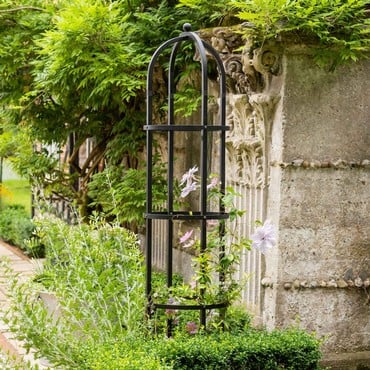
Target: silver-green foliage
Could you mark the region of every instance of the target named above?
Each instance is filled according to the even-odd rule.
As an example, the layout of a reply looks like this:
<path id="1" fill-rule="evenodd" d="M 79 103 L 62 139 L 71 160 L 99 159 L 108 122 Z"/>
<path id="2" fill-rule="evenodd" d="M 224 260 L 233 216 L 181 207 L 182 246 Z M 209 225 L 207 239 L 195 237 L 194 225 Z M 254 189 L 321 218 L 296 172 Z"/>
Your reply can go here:
<path id="1" fill-rule="evenodd" d="M 11 297 L 12 303 L 6 320 L 19 339 L 25 340 L 27 346 L 35 348 L 40 356 L 45 356 L 55 364 L 60 364 L 69 368 L 82 368 L 84 348 L 96 348 L 114 338 L 129 338 L 143 332 L 145 299 L 144 289 L 145 283 L 142 257 L 136 236 L 125 229 L 95 220 L 88 224 L 71 226 L 49 216 L 43 218 L 38 227 L 38 234 L 46 246 L 47 258 L 43 268 L 36 281 L 20 283 L 17 276 L 9 277 L 12 282 Z M 57 310 L 53 312 L 48 311 L 44 303 L 39 297 L 39 293 L 45 290 L 54 294 L 57 301 Z"/>
<path id="2" fill-rule="evenodd" d="M 88 194 L 91 200 L 91 206 L 96 207 L 100 207 L 100 210 L 105 217 L 114 219 L 123 224 L 131 230 L 136 230 L 144 225 L 144 214 L 146 210 L 146 169 L 126 169 L 121 165 L 119 166 L 108 166 L 101 172 L 94 175 L 88 186 Z M 165 168 L 162 163 L 154 167 L 152 188 L 153 196 L 153 206 L 157 208 L 163 205 L 167 198 L 167 183 L 165 175 Z"/>

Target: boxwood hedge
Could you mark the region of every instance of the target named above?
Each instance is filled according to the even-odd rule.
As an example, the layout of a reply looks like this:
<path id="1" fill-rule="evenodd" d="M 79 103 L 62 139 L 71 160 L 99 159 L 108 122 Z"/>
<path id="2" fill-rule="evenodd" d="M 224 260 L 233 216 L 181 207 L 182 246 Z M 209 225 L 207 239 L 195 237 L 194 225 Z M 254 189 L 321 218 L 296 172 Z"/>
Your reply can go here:
<path id="1" fill-rule="evenodd" d="M 207 335 L 185 336 L 158 342 L 155 351 L 158 356 L 164 363 L 171 364 L 175 370 L 203 370 L 207 369 L 218 370 L 232 369 L 255 370 L 275 370 L 279 369 L 302 370 L 309 370 L 320 369 L 319 362 L 321 356 L 320 349 L 320 341 L 312 335 L 297 329 L 277 330 L 270 332 L 262 330 L 250 330 L 245 333 L 236 334 L 224 333 Z"/>

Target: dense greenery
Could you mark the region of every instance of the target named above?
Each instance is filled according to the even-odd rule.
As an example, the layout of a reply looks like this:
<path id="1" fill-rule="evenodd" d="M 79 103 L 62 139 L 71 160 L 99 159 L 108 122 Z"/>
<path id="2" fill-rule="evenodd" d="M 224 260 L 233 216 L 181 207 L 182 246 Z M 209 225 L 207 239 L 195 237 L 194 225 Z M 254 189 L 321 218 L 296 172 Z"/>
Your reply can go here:
<path id="1" fill-rule="evenodd" d="M 17 170 L 28 177 L 33 183 L 40 184 L 46 189 L 46 195 L 50 193 L 79 203 L 83 215 L 90 214 L 100 201 L 108 203 L 110 198 L 95 197 L 100 191 L 88 191 L 88 186 L 95 173 L 106 167 L 122 166 L 124 170 L 140 168 L 144 143 L 142 127 L 145 120 L 145 81 L 147 65 L 153 50 L 165 40 L 180 33 L 183 23 L 191 22 L 194 29 L 219 25 L 229 25 L 245 22 L 248 26 L 243 31 L 254 40 L 255 46 L 288 32 L 310 39 L 317 39 L 320 45 L 317 60 L 335 65 L 346 60 L 357 60 L 369 51 L 369 19 L 366 12 L 369 0 L 277 0 L 216 0 L 179 0 L 116 1 L 110 0 L 4 0 L 0 6 L 0 126 L 0 156 L 11 157 Z M 82 158 L 82 146 L 89 137 L 94 148 L 86 159 Z M 65 152 L 57 152 L 66 144 L 70 144 Z M 31 147 L 36 140 L 44 146 Z M 139 195 L 136 202 L 143 202 Z M 97 180 L 95 186 L 103 183 Z M 192 58 L 184 58 L 187 63 Z"/>
<path id="2" fill-rule="evenodd" d="M 231 3 L 238 11 L 237 17 L 244 21 L 250 22 L 250 29 L 246 31 L 246 35 L 253 38 L 255 43 L 260 44 L 270 39 L 277 40 L 281 34 L 292 34 L 309 43 L 316 44 L 313 48 L 317 49 L 315 55 L 316 61 L 323 66 L 328 66 L 333 69 L 339 64 L 349 61 L 355 61 L 368 55 L 370 48 L 370 17 L 366 11 L 370 4 L 368 0 L 297 0 L 293 1 L 279 0 L 272 1 L 268 0 L 250 0 L 242 1 L 232 0 Z"/>
<path id="3" fill-rule="evenodd" d="M 114 219 L 132 230 L 137 231 L 139 227 L 143 225 L 144 220 L 143 215 L 146 208 L 146 173 L 145 169 L 125 169 L 122 164 L 117 166 L 110 166 L 106 168 L 101 172 L 94 175 L 88 187 L 88 195 L 93 200 L 91 204 L 108 219 Z M 160 164 L 154 167 L 153 180 L 153 203 L 154 207 L 160 207 L 166 200 L 166 195 L 167 183 L 164 176 L 164 167 Z"/>
<path id="4" fill-rule="evenodd" d="M 144 288 L 144 275 L 142 255 L 138 247 L 136 236 L 125 229 L 95 220 L 89 224 L 71 226 L 49 216 L 37 223 L 37 234 L 45 246 L 47 258 L 43 270 L 34 281 L 20 283 L 17 275 L 9 273 L 9 281 L 11 285 L 11 298 L 12 302 L 7 319 L 11 328 L 20 338 L 25 340 L 26 345 L 39 349 L 41 355 L 46 356 L 56 364 L 62 364 L 68 368 L 80 368 L 83 354 L 82 341 L 88 347 L 103 345 L 115 338 L 130 338 L 143 332 L 145 299 Z M 58 298 L 58 315 L 49 314 L 39 294 L 46 291 Z"/>
<path id="5" fill-rule="evenodd" d="M 317 369 L 320 356 L 318 340 L 302 331 L 294 330 L 268 332 L 251 328 L 249 315 L 237 308 L 230 310 L 226 322 L 227 333 L 211 325 L 207 331 L 201 330 L 194 334 L 185 327 L 176 331 L 172 339 L 167 339 L 163 332 L 154 333 L 151 321 L 145 319 L 145 307 L 143 258 L 135 235 L 119 226 L 111 225 L 96 219 L 90 223 L 71 226 L 49 216 L 39 220 L 37 234 L 46 247 L 47 257 L 44 267 L 33 281 L 23 281 L 1 261 L 1 271 L 9 278 L 11 304 L 4 318 L 17 338 L 23 340 L 28 348 L 34 348 L 38 356 L 45 357 L 60 369 L 100 370 L 133 369 L 266 369 Z M 155 284 L 161 284 L 162 275 L 156 275 Z M 52 301 L 56 298 L 54 309 L 48 302 Z"/>
<path id="6" fill-rule="evenodd" d="M 22 155 L 14 145 L 3 145 L 3 155 L 17 157 L 17 169 L 29 177 L 32 182 L 41 184 L 55 194 L 76 200 L 82 207 L 82 213 L 88 212 L 87 185 L 94 173 L 108 163 L 112 165 L 123 164 L 125 168 L 136 168 L 144 145 L 142 127 L 145 120 L 145 78 L 147 65 L 152 52 L 162 41 L 181 30 L 181 24 L 192 19 L 181 9 L 174 11 L 174 4 L 168 1 L 116 1 L 92 0 L 56 1 L 30 0 L 22 2 L 8 0 L 0 6 L 0 71 L 1 75 L 0 94 L 2 105 L 0 117 L 3 132 L 14 143 L 14 137 L 22 127 L 22 144 L 27 137 L 25 145 L 26 155 Z M 57 148 L 69 143 L 69 152 L 67 156 L 67 163 L 63 166 L 57 165 L 58 153 L 51 149 L 51 145 Z M 88 139 L 93 137 L 94 148 L 84 162 L 78 159 L 81 145 Z M 44 148 L 35 148 L 31 152 L 31 143 L 35 140 L 44 144 Z M 77 177 L 80 183 L 76 187 Z"/>
<path id="7" fill-rule="evenodd" d="M 317 62 L 324 66 L 334 68 L 339 64 L 349 61 L 356 61 L 361 58 L 367 57 L 370 50 L 370 20 L 369 13 L 370 5 L 369 0 L 297 0 L 290 1 L 284 0 L 231 0 L 227 1 L 193 0 L 180 0 L 180 4 L 196 9 L 203 16 L 215 17 L 232 22 L 243 22 L 243 34 L 253 41 L 253 46 L 257 47 L 269 40 L 281 40 L 280 36 L 288 34 L 296 36 L 300 40 L 313 44 L 316 51 L 315 57 Z M 222 13 L 225 18 L 219 18 Z"/>
<path id="8" fill-rule="evenodd" d="M 40 240 L 34 237 L 35 225 L 30 216 L 23 206 L 16 205 L 6 207 L 0 211 L 0 239 L 1 239 L 24 250 L 24 253 L 32 257 L 44 257 L 44 248 Z"/>

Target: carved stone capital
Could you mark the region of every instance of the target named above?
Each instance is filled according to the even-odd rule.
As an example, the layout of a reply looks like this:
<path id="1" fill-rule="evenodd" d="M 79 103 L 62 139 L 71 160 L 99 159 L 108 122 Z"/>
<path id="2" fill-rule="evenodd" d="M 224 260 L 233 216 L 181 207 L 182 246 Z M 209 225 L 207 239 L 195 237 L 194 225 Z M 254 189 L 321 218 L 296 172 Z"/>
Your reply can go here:
<path id="1" fill-rule="evenodd" d="M 227 157 L 229 170 L 228 177 L 232 182 L 239 184 L 243 184 L 251 188 L 263 188 L 267 185 L 268 177 L 268 170 L 266 166 L 268 153 L 266 140 L 270 133 L 271 126 L 276 106 L 279 100 L 279 96 L 273 96 L 265 94 L 254 94 L 249 96 L 246 94 L 229 95 L 228 102 L 228 107 L 227 124 L 231 127 L 226 139 L 228 155 Z"/>
<path id="2" fill-rule="evenodd" d="M 254 48 L 249 41 L 245 42 L 237 29 L 230 27 L 222 27 L 209 30 L 204 30 L 200 31 L 200 36 L 217 50 L 223 62 L 228 79 L 227 86 L 230 93 L 239 94 L 244 94 L 259 93 L 265 91 L 269 87 L 272 76 L 276 76 L 280 74 L 282 69 L 281 65 L 282 57 L 282 51 L 278 44 L 272 43 L 267 43 L 259 48 Z"/>
<path id="3" fill-rule="evenodd" d="M 243 66 L 243 72 L 247 75 L 254 75 L 256 80 L 258 83 L 253 91 L 257 92 L 261 92 L 264 90 L 268 90 L 272 77 L 279 75 L 282 71 L 282 51 L 280 46 L 275 43 L 267 43 L 259 48 L 253 48 L 249 42 L 247 42 L 243 50 L 241 58 L 241 62 Z"/>

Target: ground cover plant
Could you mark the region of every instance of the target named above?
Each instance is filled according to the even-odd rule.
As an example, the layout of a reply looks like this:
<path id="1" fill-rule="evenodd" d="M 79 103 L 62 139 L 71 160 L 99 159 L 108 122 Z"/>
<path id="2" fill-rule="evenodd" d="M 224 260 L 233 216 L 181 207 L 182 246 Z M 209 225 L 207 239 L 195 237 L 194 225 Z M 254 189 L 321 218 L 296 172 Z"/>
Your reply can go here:
<path id="1" fill-rule="evenodd" d="M 47 258 L 44 268 L 35 281 L 29 281 L 24 284 L 18 284 L 18 276 L 9 274 L 9 278 L 13 285 L 13 303 L 8 317 L 10 325 L 17 334 L 26 341 L 26 345 L 36 347 L 42 356 L 49 358 L 53 363 L 62 365 L 68 368 L 80 368 L 82 351 L 81 342 L 85 343 L 86 347 L 110 342 L 114 338 L 128 338 L 143 331 L 144 320 L 143 313 L 144 299 L 144 276 L 142 258 L 136 236 L 125 229 L 107 224 L 101 224 L 96 220 L 90 224 L 70 226 L 49 215 L 38 227 L 37 232 L 47 251 Z M 39 294 L 46 290 L 52 293 L 57 299 L 62 312 L 60 316 L 48 312 L 43 302 L 39 298 Z"/>

